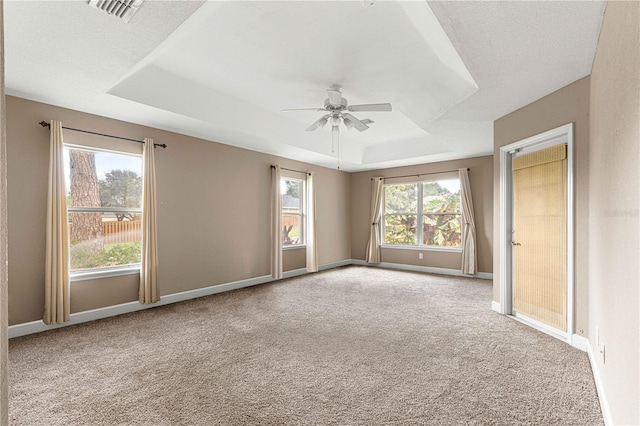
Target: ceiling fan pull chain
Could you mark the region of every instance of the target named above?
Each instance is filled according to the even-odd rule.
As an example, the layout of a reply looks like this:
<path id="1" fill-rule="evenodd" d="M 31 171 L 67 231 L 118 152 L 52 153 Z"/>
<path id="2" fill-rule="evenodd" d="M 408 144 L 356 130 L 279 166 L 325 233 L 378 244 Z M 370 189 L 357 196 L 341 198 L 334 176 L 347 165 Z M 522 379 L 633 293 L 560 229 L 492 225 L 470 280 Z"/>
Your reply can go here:
<path id="1" fill-rule="evenodd" d="M 336 153 L 335 152 L 336 144 L 339 143 L 339 128 L 337 125 L 333 124 L 332 127 L 332 154 Z"/>
<path id="2" fill-rule="evenodd" d="M 340 151 L 339 140 L 338 138 L 337 145 L 337 169 L 340 170 Z"/>
<path id="3" fill-rule="evenodd" d="M 336 151 L 337 151 L 337 155 L 338 171 L 340 168 L 340 160 L 339 139 L 339 128 L 337 125 L 333 125 L 335 126 L 332 126 L 332 154 Z"/>

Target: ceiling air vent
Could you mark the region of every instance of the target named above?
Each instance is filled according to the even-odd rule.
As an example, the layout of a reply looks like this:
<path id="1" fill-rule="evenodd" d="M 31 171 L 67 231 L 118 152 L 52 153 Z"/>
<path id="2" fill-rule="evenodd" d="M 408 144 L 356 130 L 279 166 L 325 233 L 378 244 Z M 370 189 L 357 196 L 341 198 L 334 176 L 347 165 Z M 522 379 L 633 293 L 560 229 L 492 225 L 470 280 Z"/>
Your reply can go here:
<path id="1" fill-rule="evenodd" d="M 129 22 L 131 18 L 138 10 L 144 0 L 89 0 L 89 6 L 103 11 L 125 22 Z"/>

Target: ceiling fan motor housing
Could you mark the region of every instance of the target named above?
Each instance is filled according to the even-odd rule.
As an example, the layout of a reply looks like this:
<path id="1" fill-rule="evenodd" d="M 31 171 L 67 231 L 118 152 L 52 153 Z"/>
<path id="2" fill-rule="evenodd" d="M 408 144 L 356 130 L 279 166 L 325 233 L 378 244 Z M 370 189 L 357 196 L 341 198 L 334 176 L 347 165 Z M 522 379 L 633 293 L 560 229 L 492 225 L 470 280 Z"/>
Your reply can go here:
<path id="1" fill-rule="evenodd" d="M 333 112 L 333 111 L 337 111 L 339 112 L 345 110 L 347 107 L 348 102 L 346 98 L 341 98 L 341 104 L 339 105 L 335 105 L 331 104 L 330 98 L 326 98 L 324 102 L 325 110 Z"/>

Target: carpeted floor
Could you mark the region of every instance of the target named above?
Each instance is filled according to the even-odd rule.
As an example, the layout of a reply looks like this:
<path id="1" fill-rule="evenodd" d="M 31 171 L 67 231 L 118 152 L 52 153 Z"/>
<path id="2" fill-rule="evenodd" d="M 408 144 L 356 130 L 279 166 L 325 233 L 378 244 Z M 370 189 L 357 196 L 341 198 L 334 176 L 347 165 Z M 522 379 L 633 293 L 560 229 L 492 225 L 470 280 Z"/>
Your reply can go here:
<path id="1" fill-rule="evenodd" d="M 254 287 L 11 340 L 10 345 L 10 425 L 279 425 L 283 424 L 346 425 L 480 424 L 595 425 L 603 423 L 587 355 L 564 343 L 491 311 L 491 283 L 487 281 L 352 266 Z"/>

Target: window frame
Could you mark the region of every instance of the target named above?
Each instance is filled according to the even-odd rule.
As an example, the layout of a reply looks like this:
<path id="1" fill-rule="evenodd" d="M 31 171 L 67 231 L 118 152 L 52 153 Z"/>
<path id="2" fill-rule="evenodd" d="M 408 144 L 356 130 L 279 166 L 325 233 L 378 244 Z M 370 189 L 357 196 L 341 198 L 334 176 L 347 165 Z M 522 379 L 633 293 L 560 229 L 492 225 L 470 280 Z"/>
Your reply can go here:
<path id="1" fill-rule="evenodd" d="M 306 179 L 283 174 L 280 178 L 281 179 L 281 183 L 287 180 L 292 181 L 299 181 L 300 183 L 299 189 L 301 193 L 299 199 L 300 200 L 299 213 L 286 213 L 289 215 L 295 215 L 300 217 L 299 234 L 299 242 L 296 244 L 289 244 L 285 245 L 282 241 L 282 249 L 284 250 L 304 248 L 306 247 L 306 233 L 307 229 L 306 222 Z M 281 213 L 281 218 L 284 219 L 285 212 L 283 206 Z M 281 193 L 280 195 L 281 199 L 285 194 Z"/>
<path id="2" fill-rule="evenodd" d="M 69 281 L 74 282 L 104 278 L 127 275 L 139 274 L 141 270 L 141 262 L 128 264 L 84 269 L 72 271 L 69 264 Z M 70 219 L 70 213 L 116 213 L 123 212 L 143 214 L 142 199 L 141 193 L 141 208 L 135 208 L 95 207 L 79 207 L 66 205 L 67 221 Z M 95 147 L 76 144 L 64 143 L 64 149 L 88 151 L 89 152 L 114 154 L 139 158 L 142 170 L 143 166 L 143 155 L 129 152 Z M 69 235 L 69 251 L 71 251 L 71 235 Z M 66 181 L 65 175 L 65 186 L 71 183 Z M 68 261 L 71 262 L 70 256 Z M 67 165 L 65 160 L 65 167 Z M 143 177 L 141 172 L 141 178 Z"/>
<path id="3" fill-rule="evenodd" d="M 459 182 L 459 177 L 443 177 L 438 179 L 420 180 L 392 183 L 386 183 L 383 185 L 382 202 L 382 216 L 381 225 L 382 241 L 381 248 L 387 248 L 413 250 L 440 251 L 447 252 L 462 252 L 462 246 L 457 247 L 447 246 L 429 245 L 422 243 L 424 236 L 424 216 L 436 215 L 449 216 L 458 216 L 460 221 L 460 230 L 461 236 L 464 232 L 464 224 L 462 220 L 462 211 L 454 212 L 424 212 L 424 184 L 429 183 L 436 183 L 441 181 L 457 179 Z M 386 216 L 404 215 L 416 216 L 416 240 L 417 244 L 394 244 L 386 243 Z M 412 212 L 386 213 L 386 186 L 395 186 L 397 185 L 416 185 L 417 198 L 416 211 Z M 459 205 L 461 210 L 461 193 Z"/>

